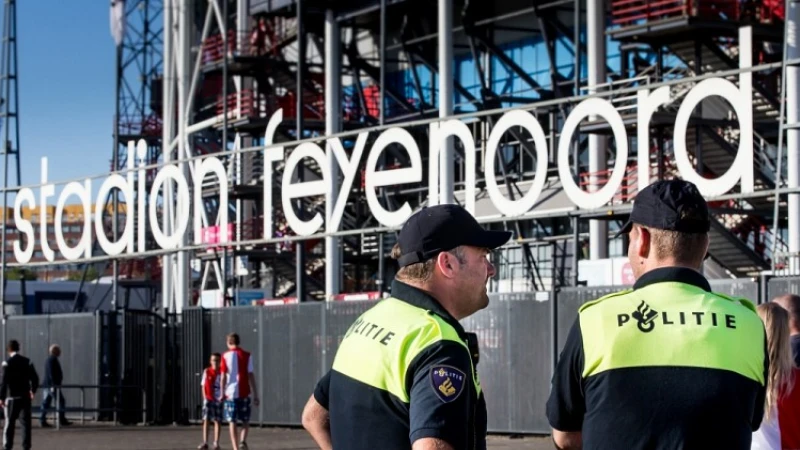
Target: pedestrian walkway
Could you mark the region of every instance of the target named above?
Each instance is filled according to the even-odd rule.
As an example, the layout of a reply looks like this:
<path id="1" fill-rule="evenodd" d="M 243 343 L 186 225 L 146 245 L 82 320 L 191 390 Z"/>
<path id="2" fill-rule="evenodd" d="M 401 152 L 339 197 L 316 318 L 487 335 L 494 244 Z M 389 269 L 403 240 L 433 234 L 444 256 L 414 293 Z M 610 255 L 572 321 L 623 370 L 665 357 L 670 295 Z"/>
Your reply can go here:
<path id="1" fill-rule="evenodd" d="M 120 427 L 108 425 L 75 425 L 59 430 L 34 427 L 33 434 L 33 448 L 89 450 L 102 449 L 127 450 L 166 450 L 195 449 L 200 442 L 201 431 L 198 426 Z M 316 448 L 306 433 L 300 429 L 253 428 L 248 442 L 250 450 L 311 450 Z M 491 436 L 489 450 L 549 450 L 553 448 L 549 437 L 541 437 L 515 438 Z M 229 440 L 223 438 L 221 445 L 223 449 L 231 449 Z"/>

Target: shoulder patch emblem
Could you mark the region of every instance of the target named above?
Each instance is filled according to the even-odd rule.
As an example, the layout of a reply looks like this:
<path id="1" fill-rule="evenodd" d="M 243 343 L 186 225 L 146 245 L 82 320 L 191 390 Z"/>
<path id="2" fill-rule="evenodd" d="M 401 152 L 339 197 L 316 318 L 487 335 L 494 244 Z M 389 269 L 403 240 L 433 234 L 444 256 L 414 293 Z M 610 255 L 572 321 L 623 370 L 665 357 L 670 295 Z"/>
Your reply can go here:
<path id="1" fill-rule="evenodd" d="M 435 365 L 430 370 L 430 376 L 433 390 L 439 399 L 446 403 L 452 402 L 458 398 L 464 389 L 467 379 L 464 372 L 452 366 L 440 365 Z"/>

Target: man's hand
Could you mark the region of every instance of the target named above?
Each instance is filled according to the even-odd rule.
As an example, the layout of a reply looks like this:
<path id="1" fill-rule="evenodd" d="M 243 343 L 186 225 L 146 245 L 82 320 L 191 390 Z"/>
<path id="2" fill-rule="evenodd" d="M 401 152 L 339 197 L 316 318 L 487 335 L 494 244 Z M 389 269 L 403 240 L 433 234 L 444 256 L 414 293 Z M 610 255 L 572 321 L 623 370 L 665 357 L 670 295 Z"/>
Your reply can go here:
<path id="1" fill-rule="evenodd" d="M 258 407 L 260 402 L 258 396 L 255 396 L 253 402 L 254 406 Z"/>
<path id="2" fill-rule="evenodd" d="M 0 401 L 0 408 L 5 408 L 5 401 L 1 400 Z"/>
<path id="3" fill-rule="evenodd" d="M 35 393 L 32 391 L 30 391 L 30 399 L 33 400 L 35 396 Z"/>

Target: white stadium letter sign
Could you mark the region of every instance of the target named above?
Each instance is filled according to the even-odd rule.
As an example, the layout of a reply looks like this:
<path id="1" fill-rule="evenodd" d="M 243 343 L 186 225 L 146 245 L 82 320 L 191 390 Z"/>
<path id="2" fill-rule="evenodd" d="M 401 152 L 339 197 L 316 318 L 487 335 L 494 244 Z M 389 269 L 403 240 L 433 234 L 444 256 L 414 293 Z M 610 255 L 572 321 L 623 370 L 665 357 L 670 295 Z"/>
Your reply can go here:
<path id="1" fill-rule="evenodd" d="M 670 88 L 667 86 L 663 86 L 650 93 L 648 89 L 642 89 L 637 92 L 637 133 L 638 159 L 637 185 L 639 192 L 650 184 L 650 122 L 653 114 L 659 107 L 670 102 Z"/>
<path id="2" fill-rule="evenodd" d="M 83 185 L 77 182 L 71 182 L 66 185 L 62 191 L 59 197 L 56 208 L 54 221 L 57 247 L 65 259 L 72 261 L 79 259 L 83 256 L 87 258 L 91 257 L 92 218 L 91 185 L 91 179 L 86 179 Z M 72 195 L 76 195 L 80 199 L 83 210 L 83 225 L 82 234 L 78 244 L 74 247 L 69 247 L 64 239 L 63 232 L 63 214 L 66 203 L 66 199 Z"/>
<path id="3" fill-rule="evenodd" d="M 30 221 L 22 217 L 22 203 L 27 202 L 30 206 L 28 207 L 35 210 L 35 196 L 32 190 L 28 188 L 24 188 L 19 190 L 15 198 L 14 213 L 14 222 L 16 227 L 21 233 L 25 235 L 26 247 L 23 251 L 21 247 L 22 243 L 20 239 L 16 239 L 13 244 L 14 252 L 14 256 L 18 263 L 24 264 L 29 262 L 33 254 L 35 245 L 35 233 L 32 225 Z"/>
<path id="4" fill-rule="evenodd" d="M 609 101 L 599 98 L 590 98 L 583 101 L 574 108 L 569 115 L 564 125 L 558 145 L 558 172 L 563 189 L 572 202 L 580 208 L 585 209 L 595 209 L 603 207 L 611 200 L 621 184 L 626 170 L 628 151 L 628 144 L 626 130 L 620 114 Z M 583 191 L 573 180 L 569 163 L 570 146 L 573 135 L 583 119 L 592 115 L 602 116 L 610 125 L 615 139 L 616 149 L 615 163 L 612 175 L 606 184 L 600 190 L 591 193 Z"/>
<path id="5" fill-rule="evenodd" d="M 325 195 L 327 187 L 326 181 L 330 175 L 325 153 L 320 146 L 314 143 L 303 143 L 291 152 L 285 166 L 282 181 L 282 203 L 284 215 L 289 225 L 298 235 L 305 236 L 314 234 L 324 223 L 323 215 L 318 212 L 310 219 L 306 221 L 300 219 L 296 214 L 290 200 L 297 198 Z M 322 173 L 322 178 L 318 180 L 292 183 L 293 174 L 304 158 L 309 158 L 315 161 Z M 299 170 L 306 170 L 302 165 Z"/>
<path id="6" fill-rule="evenodd" d="M 418 146 L 409 132 L 405 129 L 393 127 L 383 132 L 376 141 L 368 157 L 366 165 L 365 186 L 367 202 L 372 213 L 379 223 L 387 227 L 398 226 L 405 222 L 412 212 L 410 205 L 406 202 L 397 211 L 387 211 L 380 203 L 377 197 L 376 188 L 379 187 L 418 182 L 422 181 L 422 162 Z M 406 168 L 387 170 L 376 172 L 376 166 L 380 155 L 386 147 L 395 143 L 403 145 L 409 154 L 411 166 Z"/>
<path id="7" fill-rule="evenodd" d="M 178 167 L 174 165 L 166 165 L 161 168 L 154 179 L 150 194 L 149 215 L 153 237 L 162 249 L 175 249 L 180 248 L 183 236 L 186 230 L 188 224 L 190 211 L 190 198 L 188 184 L 186 180 Z M 174 180 L 177 187 L 177 205 L 175 213 L 175 227 L 172 235 L 167 236 L 161 228 L 158 220 L 157 211 L 157 206 L 158 193 L 161 187 L 168 178 Z"/>
<path id="8" fill-rule="evenodd" d="M 741 180 L 741 193 L 749 193 L 754 191 L 753 134 L 752 72 L 744 71 L 739 74 L 739 88 L 724 78 L 712 78 L 701 81 L 689 91 L 678 110 L 674 131 L 674 148 L 676 164 L 682 178 L 696 184 L 700 192 L 705 196 L 716 196 L 725 194 Z M 690 160 L 686 144 L 687 127 L 693 110 L 701 101 L 710 96 L 718 96 L 724 98 L 733 108 L 740 124 L 739 146 L 734 162 L 725 174 L 713 180 L 706 179 L 695 171 Z M 740 28 L 740 47 L 739 52 L 740 68 L 745 69 L 752 67 L 752 52 L 751 27 Z"/>
<path id="9" fill-rule="evenodd" d="M 133 220 L 126 218 L 125 225 L 120 237 L 118 241 L 112 243 L 105 234 L 103 221 L 104 205 L 98 202 L 94 215 L 94 225 L 96 237 L 101 248 L 108 256 L 115 256 L 121 254 L 125 249 L 133 246 Z M 133 202 L 134 190 L 132 184 L 132 172 L 129 172 L 128 181 L 119 174 L 112 174 L 104 180 L 98 192 L 97 197 L 98 201 L 105 198 L 113 188 L 118 188 L 124 193 L 124 197 L 127 202 Z M 113 218 L 113 210 L 108 212 Z"/>
<path id="10" fill-rule="evenodd" d="M 194 227 L 195 243 L 200 244 L 202 240 L 202 215 L 198 209 L 203 208 L 202 191 L 203 180 L 207 174 L 211 173 L 215 174 L 218 180 L 220 196 L 219 202 L 218 211 L 228 211 L 228 177 L 223 164 L 217 157 L 208 157 L 203 159 L 195 161 L 194 200 L 194 206 L 196 210 L 194 216 Z M 219 242 L 229 242 L 231 238 L 228 234 L 228 214 L 220 214 Z"/>
<path id="11" fill-rule="evenodd" d="M 273 163 L 284 159 L 284 154 L 285 150 L 283 146 L 271 148 L 266 148 L 262 150 L 263 154 L 264 173 L 263 192 L 263 238 L 268 239 L 273 237 L 273 225 L 272 221 L 273 207 L 272 201 L 273 193 Z M 270 118 L 265 131 L 265 146 L 273 145 L 276 131 L 283 119 L 283 113 L 282 109 L 278 109 Z"/>
<path id="12" fill-rule="evenodd" d="M 366 144 L 368 133 L 363 131 L 358 136 L 352 151 L 352 155 L 349 160 L 341 142 L 339 138 L 334 138 L 327 141 L 331 148 L 333 155 L 341 168 L 344 178 L 339 190 L 338 197 L 335 197 L 335 193 L 331 192 L 325 201 L 331 201 L 335 198 L 335 205 L 330 218 L 327 218 L 326 229 L 327 233 L 339 231 L 339 228 L 349 193 L 358 171 L 358 166 L 362 157 Z M 331 157 L 330 153 L 327 157 Z"/>
<path id="13" fill-rule="evenodd" d="M 494 205 L 500 212 L 507 216 L 523 215 L 533 208 L 540 195 L 547 177 L 548 153 L 546 137 L 537 119 L 527 111 L 516 110 L 505 113 L 500 119 L 490 133 L 485 158 L 486 171 L 485 176 L 487 190 Z M 516 126 L 520 126 L 530 133 L 533 139 L 536 150 L 537 165 L 534 180 L 529 190 L 522 198 L 513 201 L 503 196 L 499 189 L 495 173 L 496 156 L 501 138 L 508 129 Z"/>
<path id="14" fill-rule="evenodd" d="M 39 217 L 40 229 L 40 246 L 46 260 L 50 262 L 54 262 L 54 252 L 49 246 L 47 231 L 48 222 L 47 217 L 47 199 L 55 194 L 55 186 L 52 184 L 47 184 L 48 174 L 48 160 L 46 156 L 41 159 L 41 181 L 42 185 L 40 188 L 40 213 Z"/>

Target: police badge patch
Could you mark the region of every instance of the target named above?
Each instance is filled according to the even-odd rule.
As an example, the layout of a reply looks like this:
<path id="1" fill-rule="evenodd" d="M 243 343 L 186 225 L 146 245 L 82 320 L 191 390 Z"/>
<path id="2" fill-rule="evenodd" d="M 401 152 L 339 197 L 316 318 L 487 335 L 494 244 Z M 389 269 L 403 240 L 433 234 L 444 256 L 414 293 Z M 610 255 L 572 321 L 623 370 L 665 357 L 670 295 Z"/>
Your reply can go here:
<path id="1" fill-rule="evenodd" d="M 448 403 L 457 399 L 463 390 L 467 379 L 466 375 L 460 370 L 451 366 L 439 365 L 431 367 L 431 380 L 433 389 L 436 394 L 443 402 Z"/>

